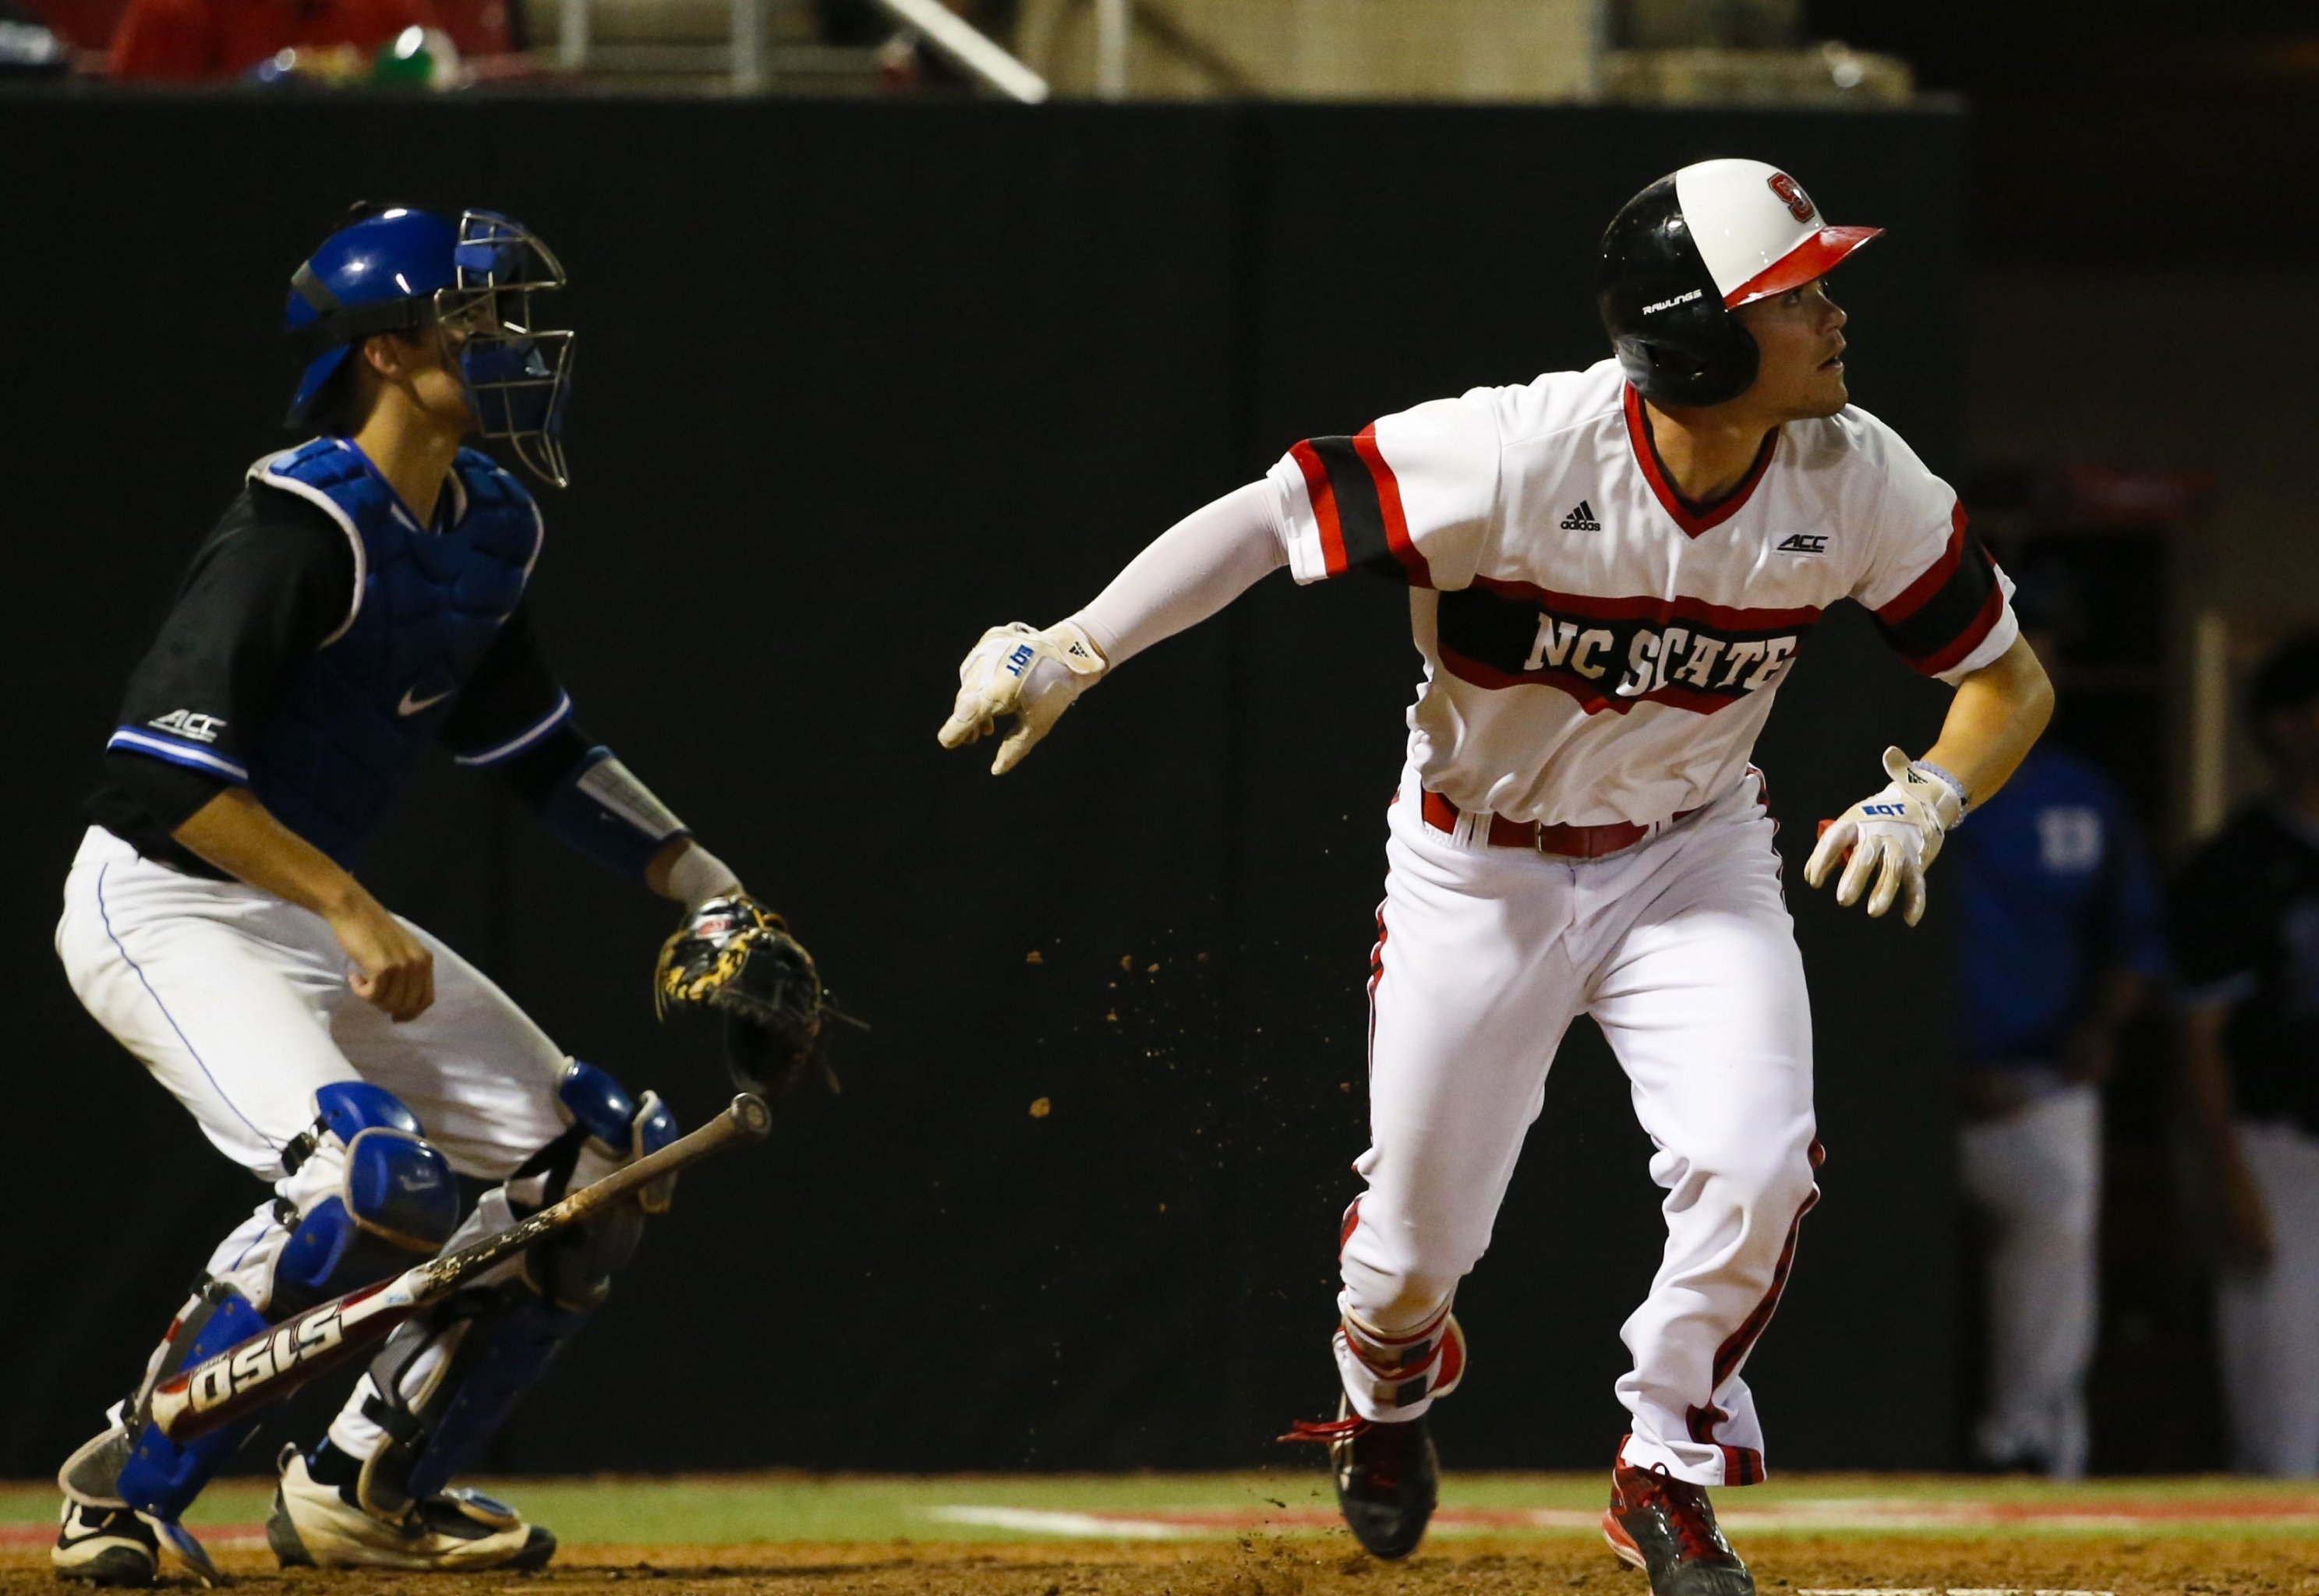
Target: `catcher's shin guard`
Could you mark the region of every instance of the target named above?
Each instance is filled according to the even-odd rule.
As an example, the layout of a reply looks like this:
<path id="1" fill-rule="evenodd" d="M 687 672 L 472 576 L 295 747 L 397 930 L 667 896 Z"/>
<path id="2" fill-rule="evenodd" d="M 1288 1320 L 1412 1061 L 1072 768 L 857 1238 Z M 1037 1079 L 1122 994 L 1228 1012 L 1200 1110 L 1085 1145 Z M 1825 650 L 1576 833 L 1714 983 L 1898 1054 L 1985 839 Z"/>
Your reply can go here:
<path id="1" fill-rule="evenodd" d="M 255 1420 L 244 1420 L 182 1444 L 172 1441 L 145 1417 L 141 1391 L 128 1420 L 77 1451 L 59 1477 L 68 1496 L 90 1506 L 123 1505 L 172 1523 L 180 1518 L 212 1476 L 246 1438 Z M 144 1389 L 262 1330 L 270 1321 L 225 1282 L 205 1278 L 174 1321 L 150 1367 Z M 112 1473 L 111 1490 L 104 1489 L 108 1467 Z"/>
<path id="2" fill-rule="evenodd" d="M 147 1393 L 159 1382 L 311 1305 L 387 1276 L 439 1248 L 458 1222 L 458 1195 L 448 1161 L 421 1137 L 420 1123 L 393 1094 L 362 1081 L 331 1083 L 316 1091 L 317 1119 L 282 1152 L 287 1195 L 255 1217 L 229 1273 L 202 1278 L 151 1357 L 136 1394 L 114 1409 L 107 1429 L 74 1453 L 59 1477 L 68 1501 L 95 1517 L 129 1510 L 148 1515 L 189 1562 L 207 1562 L 176 1522 L 214 1473 L 246 1439 L 255 1421 L 230 1425 L 184 1444 L 169 1440 L 146 1416 Z"/>
<path id="3" fill-rule="evenodd" d="M 609 1292 L 611 1277 L 635 1254 L 646 1213 L 664 1211 L 672 1195 L 667 1182 L 645 1186 L 639 1197 L 532 1249 L 510 1267 L 414 1318 L 391 1335 L 311 1461 L 311 1477 L 339 1486 L 347 1504 L 386 1521 L 438 1509 L 452 1479 L 474 1461 L 517 1403 Z M 479 1203 L 474 1222 L 479 1236 L 520 1219 L 610 1170 L 667 1144 L 676 1137 L 675 1119 L 653 1093 L 633 1100 L 607 1073 L 576 1060 L 567 1068 L 558 1096 L 572 1125 Z"/>

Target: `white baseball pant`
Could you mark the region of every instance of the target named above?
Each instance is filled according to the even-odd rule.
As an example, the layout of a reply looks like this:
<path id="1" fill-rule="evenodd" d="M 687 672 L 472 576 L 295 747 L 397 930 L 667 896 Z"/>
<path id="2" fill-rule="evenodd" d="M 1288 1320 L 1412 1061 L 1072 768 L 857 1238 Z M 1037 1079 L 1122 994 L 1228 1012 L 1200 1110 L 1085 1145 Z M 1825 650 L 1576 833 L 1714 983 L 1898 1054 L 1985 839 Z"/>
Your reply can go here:
<path id="1" fill-rule="evenodd" d="M 2069 1086 L 2003 1116 L 1965 1126 L 1961 1137 L 1961 1183 L 1968 1198 L 1988 1216 L 1993 1230 L 1987 1263 L 1987 1399 L 1974 1430 L 1974 1446 L 1985 1462 L 2005 1465 L 2037 1459 L 2054 1478 L 2075 1479 L 2084 1474 L 2089 1443 L 2083 1387 L 2095 1347 L 2101 1117 L 2098 1088 L 2082 1083 Z"/>
<path id="2" fill-rule="evenodd" d="M 2231 1421 L 2233 1466 L 2242 1472 L 2281 1477 L 2310 1477 L 2319 1473 L 2319 1139 L 2288 1123 L 2240 1122 L 2242 1154 L 2269 1212 L 2274 1251 L 2269 1266 L 2260 1270 L 2225 1269 L 2217 1285 L 2217 1338 L 2224 1388 Z"/>
<path id="3" fill-rule="evenodd" d="M 1619 854 L 1579 861 L 1487 843 L 1487 816 L 1444 834 L 1421 819 L 1418 779 L 1407 771 L 1390 817 L 1387 880 L 1372 994 L 1371 1146 L 1354 1166 L 1367 1183 L 1342 1243 L 1340 1311 L 1353 1322 L 1389 1337 L 1432 1325 L 1484 1251 L 1562 1034 L 1582 1012 L 1598 1022 L 1629 1079 L 1635 1113 L 1656 1149 L 1649 1172 L 1663 1189 L 1667 1240 L 1651 1292 L 1621 1330 L 1635 1365 L 1616 1388 L 1632 1420 L 1620 1459 L 1699 1484 L 1752 1483 L 1764 1477 L 1762 1430 L 1740 1370 L 1783 1289 L 1801 1216 L 1816 1199 L 1809 1007 L 1758 774 L 1751 771 L 1730 793 Z M 1354 1411 L 1374 1420 L 1412 1420 L 1430 1405 L 1430 1393 L 1388 1409 L 1341 1338 L 1340 1366 Z"/>
<path id="4" fill-rule="evenodd" d="M 567 1059 L 500 989 L 438 938 L 403 922 L 433 952 L 435 1002 L 421 1016 L 398 1025 L 347 987 L 348 961 L 321 917 L 244 883 L 201 879 L 146 860 L 106 830 L 90 829 L 68 874 L 55 943 L 74 990 L 89 1011 L 192 1114 L 212 1143 L 302 1211 L 341 1178 L 336 1164 L 316 1158 L 285 1178 L 280 1151 L 315 1123 L 319 1087 L 360 1078 L 395 1094 L 459 1174 L 499 1181 L 564 1129 L 555 1091 Z M 208 1267 L 264 1305 L 283 1231 L 270 1199 L 221 1242 Z"/>

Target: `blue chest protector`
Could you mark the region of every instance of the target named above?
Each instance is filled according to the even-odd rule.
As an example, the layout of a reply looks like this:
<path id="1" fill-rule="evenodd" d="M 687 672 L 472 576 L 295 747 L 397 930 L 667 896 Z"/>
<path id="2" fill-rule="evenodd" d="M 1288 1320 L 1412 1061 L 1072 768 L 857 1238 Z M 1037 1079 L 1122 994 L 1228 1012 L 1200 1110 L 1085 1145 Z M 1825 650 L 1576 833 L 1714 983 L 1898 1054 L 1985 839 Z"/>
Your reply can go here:
<path id="1" fill-rule="evenodd" d="M 457 455 L 439 530 L 422 530 L 364 455 L 339 439 L 320 438 L 253 465 L 251 480 L 299 495 L 327 511 L 354 542 L 357 557 L 354 609 L 340 629 L 293 672 L 277 712 L 249 762 L 253 794 L 284 825 L 344 866 L 351 867 L 522 595 L 543 537 L 534 500 L 515 479 L 478 451 Z"/>

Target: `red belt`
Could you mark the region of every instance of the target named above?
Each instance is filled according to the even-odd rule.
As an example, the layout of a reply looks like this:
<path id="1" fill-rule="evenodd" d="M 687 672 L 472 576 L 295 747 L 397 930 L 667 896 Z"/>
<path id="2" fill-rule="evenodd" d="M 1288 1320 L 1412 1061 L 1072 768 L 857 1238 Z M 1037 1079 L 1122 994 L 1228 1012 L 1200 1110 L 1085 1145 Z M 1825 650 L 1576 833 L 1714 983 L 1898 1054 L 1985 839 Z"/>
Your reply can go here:
<path id="1" fill-rule="evenodd" d="M 1652 834 L 1653 825 L 1620 821 L 1590 825 L 1520 822 L 1493 815 L 1490 818 L 1487 840 L 1491 845 L 1523 848 L 1555 856 L 1583 859 L 1599 858 L 1631 847 Z M 1422 795 L 1421 812 L 1424 822 L 1439 832 L 1454 834 L 1461 816 L 1457 805 L 1441 795 L 1427 790 Z M 1700 811 L 1695 808 L 1681 811 L 1669 818 L 1676 822 Z"/>

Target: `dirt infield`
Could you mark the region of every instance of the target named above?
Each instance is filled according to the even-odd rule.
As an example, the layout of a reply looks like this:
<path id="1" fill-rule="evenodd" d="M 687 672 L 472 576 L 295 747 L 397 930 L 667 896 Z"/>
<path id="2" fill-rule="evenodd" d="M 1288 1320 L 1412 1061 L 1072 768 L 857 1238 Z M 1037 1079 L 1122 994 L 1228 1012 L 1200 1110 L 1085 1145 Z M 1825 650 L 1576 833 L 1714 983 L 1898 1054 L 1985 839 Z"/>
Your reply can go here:
<path id="1" fill-rule="evenodd" d="M 685 1592 L 737 1596 L 1648 1596 L 1642 1577 L 1615 1563 L 1599 1536 L 1604 1483 L 1598 1474 L 1450 1474 L 1424 1552 L 1403 1564 L 1380 1564 L 1358 1551 L 1339 1519 L 1324 1473 L 1315 1468 L 1235 1474 L 826 1476 L 787 1474 L 512 1480 L 488 1483 L 562 1533 L 565 1547 L 540 1574 L 442 1576 L 279 1571 L 265 1547 L 263 1524 L 272 1491 L 262 1479 L 224 1479 L 206 1492 L 190 1521 L 240 1590 L 274 1596 Z M 2218 1478 L 2108 1480 L 2077 1484 L 1934 1476 L 1809 1474 L 1719 1496 L 1723 1522 L 1769 1596 L 2319 1596 L 2319 1492 L 2306 1483 Z M 52 1485 L 0 1482 L 0 1593 L 59 1591 L 46 1562 L 58 1508 Z"/>
<path id="2" fill-rule="evenodd" d="M 762 1544 L 725 1546 L 583 1546 L 569 1547 L 547 1571 L 533 1575 L 429 1576 L 278 1571 L 259 1549 L 227 1548 L 218 1557 L 239 1589 L 257 1596 L 350 1596 L 354 1592 L 571 1593 L 717 1592 L 718 1596 L 1375 1596 L 1579 1594 L 1583 1596 L 1646 1596 L 1647 1585 L 1595 1543 L 1463 1537 L 1397 1565 L 1370 1560 L 1340 1538 L 1303 1536 L 1165 1546 Z M 2197 1596 L 2319 1596 L 2319 1538 L 1981 1539 L 1848 1535 L 1772 1537 L 1746 1546 L 1765 1596 L 1877 1591 L 1899 1596 L 2059 1596 L 2059 1592 L 2193 1593 Z M 41 1555 L 12 1546 L 0 1567 L 0 1593 L 59 1591 Z"/>

